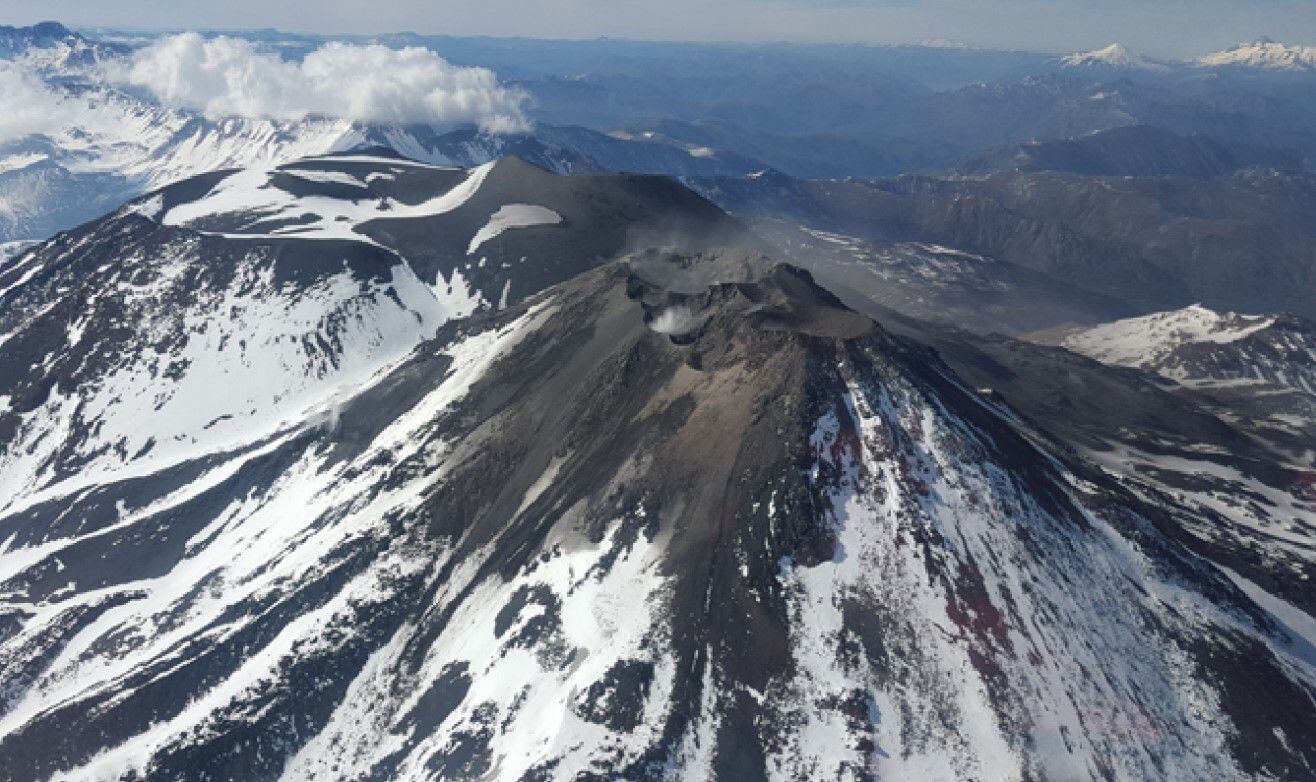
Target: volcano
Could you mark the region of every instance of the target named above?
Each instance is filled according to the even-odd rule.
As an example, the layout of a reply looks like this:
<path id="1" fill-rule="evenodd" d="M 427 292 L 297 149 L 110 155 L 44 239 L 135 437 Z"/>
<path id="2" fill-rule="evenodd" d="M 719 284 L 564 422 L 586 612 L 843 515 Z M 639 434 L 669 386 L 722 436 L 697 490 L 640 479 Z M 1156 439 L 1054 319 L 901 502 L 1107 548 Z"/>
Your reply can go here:
<path id="1" fill-rule="evenodd" d="M 8 780 L 464 780 L 867 779 L 916 780 L 1316 779 L 1316 619 L 1188 541 L 1152 470 L 1135 486 L 1043 431 L 1000 395 L 969 384 L 931 348 L 849 308 L 798 267 L 777 261 L 737 222 L 669 179 L 620 176 L 560 176 L 511 159 L 473 170 L 434 168 L 376 150 L 188 179 L 18 255 L 0 268 L 0 719 L 0 778 Z M 1310 521 L 1316 496 L 1293 495 L 1286 511 Z M 1238 488 L 1234 503 L 1262 502 Z"/>

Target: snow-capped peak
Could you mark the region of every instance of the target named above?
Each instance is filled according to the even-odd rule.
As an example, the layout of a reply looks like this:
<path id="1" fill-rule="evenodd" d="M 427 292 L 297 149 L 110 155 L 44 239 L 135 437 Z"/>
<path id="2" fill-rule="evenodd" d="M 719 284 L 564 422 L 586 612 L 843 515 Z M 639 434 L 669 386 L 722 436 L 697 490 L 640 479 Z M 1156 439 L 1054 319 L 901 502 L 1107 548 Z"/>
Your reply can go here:
<path id="1" fill-rule="evenodd" d="M 1162 69 L 1162 65 L 1133 52 L 1120 43 L 1113 43 L 1106 47 L 1092 51 L 1069 54 L 1062 59 L 1066 68 L 1084 68 L 1099 67 L 1145 69 L 1149 70 Z"/>
<path id="2" fill-rule="evenodd" d="M 75 70 L 102 62 L 126 50 L 122 47 L 88 40 L 81 35 L 54 21 L 47 21 L 26 27 L 0 26 L 0 59 L 23 59 L 29 67 L 46 71 Z"/>
<path id="3" fill-rule="evenodd" d="M 1200 67 L 1242 67 L 1281 71 L 1303 71 L 1316 70 L 1316 47 L 1287 45 L 1265 38 L 1254 41 L 1240 44 L 1231 48 L 1204 56 L 1196 62 Z"/>
<path id="4" fill-rule="evenodd" d="M 1219 313 L 1198 304 L 1181 309 L 1126 319 L 1105 324 L 1071 336 L 1064 341 L 1066 347 L 1107 363 L 1134 366 L 1154 364 L 1184 345 L 1206 343 L 1225 344 L 1235 342 L 1273 324 L 1274 317 L 1242 315 L 1234 313 Z"/>

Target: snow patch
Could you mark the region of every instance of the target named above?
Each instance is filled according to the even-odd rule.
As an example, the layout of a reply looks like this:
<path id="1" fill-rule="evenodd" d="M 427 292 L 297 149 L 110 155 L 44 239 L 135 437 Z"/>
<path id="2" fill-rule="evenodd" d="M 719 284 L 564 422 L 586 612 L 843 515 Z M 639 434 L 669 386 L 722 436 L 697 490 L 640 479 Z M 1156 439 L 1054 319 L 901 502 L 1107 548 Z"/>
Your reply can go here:
<path id="1" fill-rule="evenodd" d="M 197 221 L 223 215 L 240 215 L 248 226 L 269 222 L 286 221 L 290 224 L 275 228 L 268 233 L 237 231 L 231 235 L 246 237 L 254 236 L 349 240 L 376 244 L 370 238 L 356 231 L 357 225 L 381 218 L 400 219 L 436 216 L 450 212 L 465 204 L 479 189 L 494 164 L 489 163 L 470 170 L 466 179 L 448 191 L 418 204 L 407 204 L 390 198 L 372 199 L 347 199 L 318 195 L 296 196 L 273 185 L 270 178 L 275 171 L 288 172 L 272 167 L 256 167 L 229 175 L 202 198 L 173 207 L 163 218 L 164 224 L 186 226 Z M 305 215 L 314 215 L 314 222 L 304 222 Z"/>
<path id="2" fill-rule="evenodd" d="M 542 206 L 517 203 L 504 205 L 490 217 L 489 221 L 477 232 L 468 245 L 467 254 L 472 255 L 485 243 L 495 238 L 510 229 L 546 225 L 559 224 L 563 219 L 557 212 Z"/>

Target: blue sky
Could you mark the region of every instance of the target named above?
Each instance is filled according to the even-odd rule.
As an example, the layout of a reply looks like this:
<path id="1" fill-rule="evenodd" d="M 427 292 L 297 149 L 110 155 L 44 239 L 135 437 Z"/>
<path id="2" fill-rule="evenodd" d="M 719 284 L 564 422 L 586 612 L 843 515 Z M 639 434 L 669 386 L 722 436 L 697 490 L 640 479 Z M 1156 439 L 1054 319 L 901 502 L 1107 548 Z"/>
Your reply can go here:
<path id="1" fill-rule="evenodd" d="M 0 23 L 23 24 L 43 19 L 56 19 L 74 25 L 192 28 L 237 28 L 274 27 L 291 31 L 380 33 L 405 30 L 440 34 L 588 38 L 602 35 L 663 40 L 780 40 L 900 43 L 940 38 L 988 47 L 1067 51 L 1094 48 L 1118 41 L 1152 56 L 1187 57 L 1266 35 L 1288 43 L 1316 45 L 1316 0 L 910 0 L 506 0 L 0 0 Z"/>

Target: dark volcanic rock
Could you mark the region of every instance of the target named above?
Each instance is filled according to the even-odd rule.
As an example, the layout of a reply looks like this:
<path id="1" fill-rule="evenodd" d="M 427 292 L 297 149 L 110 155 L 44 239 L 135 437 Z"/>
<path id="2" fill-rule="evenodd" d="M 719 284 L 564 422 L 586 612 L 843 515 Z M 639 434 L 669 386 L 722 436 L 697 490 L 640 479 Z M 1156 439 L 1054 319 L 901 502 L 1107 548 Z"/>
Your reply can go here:
<path id="1" fill-rule="evenodd" d="M 801 269 L 773 262 L 706 203 L 668 184 L 633 178 L 558 183 L 533 170 L 494 166 L 464 200 L 448 196 L 477 174 L 427 173 L 438 193 L 380 192 L 392 215 L 353 223 L 370 240 L 279 235 L 367 207 L 317 203 L 314 222 L 256 196 L 189 215 L 232 219 L 220 236 L 125 213 L 15 261 L 25 307 L 63 306 L 61 295 L 90 296 L 65 269 L 104 270 L 109 312 L 83 354 L 47 350 L 7 384 L 35 389 L 55 361 L 70 365 L 19 421 L 57 446 L 3 450 L 12 497 L 0 510 L 0 593 L 5 595 L 0 657 L 0 779 L 980 779 L 1312 778 L 1316 737 L 1309 617 L 1192 535 L 1172 484 L 1122 482 L 960 376 L 936 352 L 853 311 Z M 191 354 L 175 375 L 313 313 L 285 359 L 301 373 L 308 346 L 347 366 L 376 344 L 348 328 L 363 307 L 367 322 L 422 323 L 424 332 L 400 330 L 393 355 L 296 393 L 278 417 L 181 430 L 180 417 L 143 413 L 126 434 L 115 411 L 132 408 L 130 382 L 157 356 L 166 365 L 201 332 L 228 323 L 228 343 Z M 539 205 L 564 219 L 507 228 L 490 247 L 519 252 L 517 231 L 534 231 L 554 251 L 597 247 L 597 257 L 542 255 L 537 280 L 498 306 L 425 311 L 429 272 L 463 253 L 494 212 L 510 204 Z M 241 295 L 207 310 L 171 285 L 222 274 Z M 331 187 L 375 185 L 351 161 L 311 168 Z M 179 320 L 128 303 L 138 288 L 166 292 Z M 211 414 L 243 394 L 224 386 L 188 403 Z M 115 404 L 92 419 L 97 383 L 114 389 Z M 430 256 L 411 261 L 426 245 L 406 220 L 430 221 Z M 689 246 L 635 247 L 673 230 Z M 227 199 L 222 181 L 189 205 Z M 159 442 L 137 459 L 130 434 Z M 402 214 L 437 197 L 451 209 Z M 124 243 L 108 258 L 93 252 L 118 237 Z M 151 243 L 158 232 L 177 234 L 182 245 Z"/>

